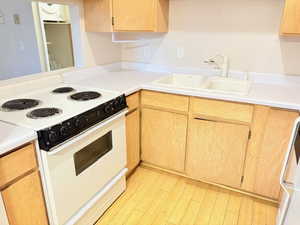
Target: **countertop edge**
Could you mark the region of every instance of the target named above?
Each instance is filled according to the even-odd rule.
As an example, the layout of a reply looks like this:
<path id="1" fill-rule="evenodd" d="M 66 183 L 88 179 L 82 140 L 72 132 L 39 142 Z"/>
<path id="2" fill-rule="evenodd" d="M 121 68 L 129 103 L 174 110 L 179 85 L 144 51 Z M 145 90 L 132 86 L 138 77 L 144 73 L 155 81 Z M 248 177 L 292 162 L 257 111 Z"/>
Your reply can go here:
<path id="1" fill-rule="evenodd" d="M 0 156 L 20 147 L 27 143 L 34 141 L 37 139 L 37 134 L 33 132 L 34 133 L 29 134 L 25 136 L 13 138 L 12 139 L 11 141 L 8 141 L 0 146 Z"/>
<path id="2" fill-rule="evenodd" d="M 181 95 L 195 97 L 212 99 L 213 100 L 219 100 L 235 102 L 249 104 L 260 105 L 278 108 L 290 110 L 293 110 L 300 111 L 300 106 L 296 104 L 290 103 L 286 103 L 278 102 L 274 101 L 272 102 L 265 100 L 252 99 L 248 97 L 245 97 L 237 95 L 236 96 L 230 95 L 221 94 L 205 92 L 199 92 L 181 89 L 169 88 L 157 86 L 150 84 L 143 84 L 138 87 L 136 87 L 129 89 L 125 91 L 125 95 L 128 96 L 136 92 L 143 90 L 162 92 L 165 93 Z"/>

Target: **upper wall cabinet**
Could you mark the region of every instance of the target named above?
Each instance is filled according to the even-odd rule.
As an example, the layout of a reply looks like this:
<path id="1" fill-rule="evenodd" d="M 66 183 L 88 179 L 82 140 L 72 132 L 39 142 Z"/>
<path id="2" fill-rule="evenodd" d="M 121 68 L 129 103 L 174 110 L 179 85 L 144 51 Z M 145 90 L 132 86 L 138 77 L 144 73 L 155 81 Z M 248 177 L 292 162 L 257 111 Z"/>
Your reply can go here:
<path id="1" fill-rule="evenodd" d="M 85 15 L 86 31 L 91 32 L 154 32 L 168 32 L 169 0 L 84 0 Z"/>
<path id="2" fill-rule="evenodd" d="M 286 0 L 285 5 L 282 22 L 281 29 L 280 33 L 282 34 L 280 35 L 300 35 L 300 1 L 298 0 Z"/>

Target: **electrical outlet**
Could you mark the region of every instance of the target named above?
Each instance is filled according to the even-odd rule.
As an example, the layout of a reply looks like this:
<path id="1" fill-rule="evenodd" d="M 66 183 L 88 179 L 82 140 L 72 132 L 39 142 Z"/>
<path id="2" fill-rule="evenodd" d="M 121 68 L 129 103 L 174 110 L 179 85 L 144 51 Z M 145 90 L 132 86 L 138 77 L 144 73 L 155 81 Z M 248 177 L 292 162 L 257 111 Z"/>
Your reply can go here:
<path id="1" fill-rule="evenodd" d="M 20 15 L 19 14 L 15 14 L 13 15 L 14 23 L 17 25 L 21 24 L 20 17 Z"/>
<path id="2" fill-rule="evenodd" d="M 5 24 L 5 20 L 4 16 L 0 11 L 0 24 Z"/>
<path id="3" fill-rule="evenodd" d="M 185 54 L 185 50 L 184 47 L 177 47 L 177 58 L 179 59 L 184 58 Z"/>

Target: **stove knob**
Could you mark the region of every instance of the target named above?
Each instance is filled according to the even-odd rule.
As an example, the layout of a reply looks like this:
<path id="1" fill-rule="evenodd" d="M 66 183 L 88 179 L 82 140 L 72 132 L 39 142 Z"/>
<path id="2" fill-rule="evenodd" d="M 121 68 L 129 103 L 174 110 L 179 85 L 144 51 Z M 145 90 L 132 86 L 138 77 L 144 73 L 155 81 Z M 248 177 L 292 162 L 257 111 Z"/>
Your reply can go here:
<path id="1" fill-rule="evenodd" d="M 118 108 L 119 104 L 119 100 L 117 99 L 115 100 L 114 100 L 113 104 L 115 108 Z"/>
<path id="2" fill-rule="evenodd" d="M 50 131 L 49 136 L 48 134 L 49 140 L 52 144 L 53 143 L 57 141 L 58 140 L 58 136 L 56 132 L 52 131 Z"/>
<path id="3" fill-rule="evenodd" d="M 83 117 L 81 117 L 77 119 L 76 118 L 75 125 L 77 128 L 83 128 L 86 124 L 86 119 Z"/>
<path id="4" fill-rule="evenodd" d="M 104 109 L 105 113 L 110 114 L 113 110 L 113 109 L 111 104 L 107 104 L 109 105 L 106 105 Z"/>
<path id="5" fill-rule="evenodd" d="M 119 97 L 118 97 L 120 105 L 124 104 L 125 100 L 126 99 L 122 96 L 121 96 Z"/>
<path id="6" fill-rule="evenodd" d="M 62 136 L 67 136 L 68 134 L 68 127 L 64 125 L 60 128 L 60 132 Z"/>

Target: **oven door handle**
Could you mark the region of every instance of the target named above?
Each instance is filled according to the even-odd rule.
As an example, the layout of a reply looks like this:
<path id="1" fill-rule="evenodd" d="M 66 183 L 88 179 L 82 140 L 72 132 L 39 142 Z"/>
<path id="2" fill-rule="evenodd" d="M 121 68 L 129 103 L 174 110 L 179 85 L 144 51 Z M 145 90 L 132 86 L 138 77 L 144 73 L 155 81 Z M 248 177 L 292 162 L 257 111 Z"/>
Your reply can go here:
<path id="1" fill-rule="evenodd" d="M 71 145 L 80 139 L 81 139 L 87 136 L 91 133 L 98 129 L 106 126 L 112 122 L 126 116 L 127 112 L 128 114 L 128 109 L 126 109 L 124 110 L 100 123 L 100 124 L 93 127 L 83 132 L 71 139 L 66 142 L 63 143 L 53 150 L 49 152 L 46 153 L 49 155 L 54 155 L 62 151 L 66 147 Z"/>

